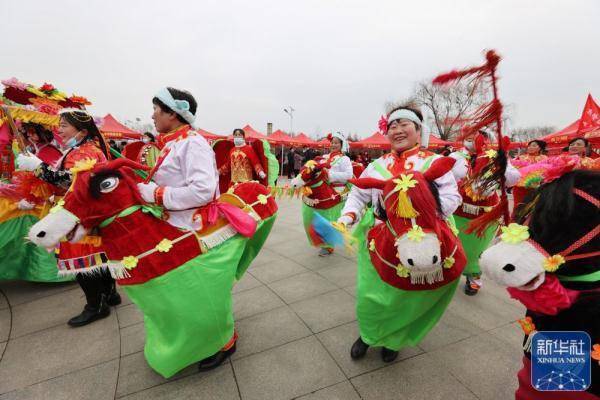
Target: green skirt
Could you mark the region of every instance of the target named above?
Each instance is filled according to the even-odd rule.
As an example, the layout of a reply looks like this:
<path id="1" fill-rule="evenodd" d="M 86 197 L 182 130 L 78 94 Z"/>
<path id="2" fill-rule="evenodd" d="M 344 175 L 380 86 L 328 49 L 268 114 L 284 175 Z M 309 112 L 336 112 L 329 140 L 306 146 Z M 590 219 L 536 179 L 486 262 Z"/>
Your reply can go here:
<path id="1" fill-rule="evenodd" d="M 330 208 L 326 209 L 317 209 L 310 207 L 304 203 L 302 205 L 302 215 L 304 228 L 309 242 L 311 245 L 316 246 L 309 234 L 309 229 L 312 222 L 314 213 L 318 213 L 319 214 L 326 219 L 331 222 L 337 221 L 340 216 L 346 202 L 340 202 L 340 203 Z M 332 247 L 324 243 L 319 246 L 325 248 L 330 248 Z"/>
<path id="2" fill-rule="evenodd" d="M 371 262 L 367 247 L 365 234 L 374 221 L 372 212 L 368 211 L 355 232 L 362 237 L 357 257 L 358 261 L 357 292 L 357 304 L 356 308 L 360 334 L 363 341 L 371 346 L 381 346 L 393 350 L 399 350 L 404 347 L 417 345 L 437 323 L 445 311 L 452 299 L 458 284 L 458 279 L 442 287 L 433 290 L 411 291 L 401 290 L 386 283 L 382 280 Z"/>
<path id="3" fill-rule="evenodd" d="M 477 236 L 475 233 L 467 234 L 465 231 L 472 220 L 467 218 L 454 215 L 454 217 L 457 229 L 459 230 L 459 238 L 464 248 L 467 259 L 467 263 L 463 272 L 463 275 L 480 275 L 481 273 L 479 263 L 480 254 L 487 249 L 494 238 L 498 228 L 497 224 L 492 225 L 486 229 L 482 237 Z"/>
<path id="4" fill-rule="evenodd" d="M 222 349 L 234 336 L 234 323 L 231 292 L 237 275 L 241 276 L 261 248 L 273 224 L 275 216 L 269 219 L 261 222 L 255 236 L 250 239 L 237 235 L 210 251 L 187 262 L 181 266 L 142 284 L 121 286 L 127 295 L 143 311 L 146 334 L 144 353 L 149 366 L 166 378 L 170 377 L 187 366 L 213 355 Z"/>
<path id="5" fill-rule="evenodd" d="M 62 282 L 74 280 L 72 276 L 68 276 L 62 277 L 58 276 L 57 261 L 53 253 L 49 253 L 44 249 L 35 245 L 25 239 L 31 227 L 40 220 L 34 215 L 22 215 L 8 219 L 0 224 L 0 258 L 1 262 L 0 271 L 0 280 L 22 280 L 38 282 Z"/>

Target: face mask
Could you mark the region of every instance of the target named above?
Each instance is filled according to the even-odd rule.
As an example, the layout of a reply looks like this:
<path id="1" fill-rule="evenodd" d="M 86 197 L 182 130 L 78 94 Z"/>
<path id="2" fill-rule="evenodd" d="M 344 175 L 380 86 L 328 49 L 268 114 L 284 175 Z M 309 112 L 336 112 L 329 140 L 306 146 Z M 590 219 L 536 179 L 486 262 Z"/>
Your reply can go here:
<path id="1" fill-rule="evenodd" d="M 244 145 L 245 145 L 245 139 L 241 137 L 234 137 L 233 141 L 235 146 L 240 147 Z"/>
<path id="2" fill-rule="evenodd" d="M 470 151 L 474 151 L 474 145 L 473 141 L 464 141 L 464 145 L 466 149 Z"/>
<path id="3" fill-rule="evenodd" d="M 72 137 L 64 143 L 64 146 L 67 148 L 72 148 L 76 146 L 78 142 L 76 138 L 77 137 Z"/>

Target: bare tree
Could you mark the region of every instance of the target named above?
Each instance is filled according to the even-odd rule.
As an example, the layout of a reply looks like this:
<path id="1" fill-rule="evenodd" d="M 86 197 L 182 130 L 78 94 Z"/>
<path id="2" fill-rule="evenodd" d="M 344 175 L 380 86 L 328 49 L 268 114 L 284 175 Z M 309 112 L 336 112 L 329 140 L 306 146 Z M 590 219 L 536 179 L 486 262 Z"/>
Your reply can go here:
<path id="1" fill-rule="evenodd" d="M 450 140 L 455 139 L 471 113 L 487 101 L 485 89 L 479 84 L 471 82 L 461 82 L 448 86 L 440 86 L 434 85 L 429 81 L 423 81 L 416 85 L 414 97 L 418 105 L 420 105 L 426 117 L 426 122 L 433 133 L 443 140 Z"/>
<path id="2" fill-rule="evenodd" d="M 527 142 L 534 139 L 542 137 L 556 131 L 556 127 L 552 126 L 531 126 L 533 127 L 517 128 L 511 130 L 510 135 L 512 141 L 519 142 Z"/>

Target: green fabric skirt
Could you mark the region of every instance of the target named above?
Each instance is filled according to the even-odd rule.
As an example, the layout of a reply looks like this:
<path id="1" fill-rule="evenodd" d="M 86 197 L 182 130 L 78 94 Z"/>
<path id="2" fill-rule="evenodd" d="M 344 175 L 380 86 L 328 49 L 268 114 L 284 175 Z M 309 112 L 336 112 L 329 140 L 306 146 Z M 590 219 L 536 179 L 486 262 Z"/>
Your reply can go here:
<path id="1" fill-rule="evenodd" d="M 435 290 L 409 291 L 401 290 L 386 283 L 382 280 L 371 262 L 367 247 L 365 234 L 372 225 L 374 220 L 372 212 L 368 211 L 354 233 L 362 237 L 358 251 L 357 304 L 356 308 L 360 334 L 363 341 L 371 346 L 381 346 L 393 350 L 399 350 L 404 347 L 417 345 L 437 323 L 451 301 L 458 285 L 459 279 Z"/>
<path id="2" fill-rule="evenodd" d="M 304 228 L 309 242 L 311 245 L 316 246 L 309 234 L 309 229 L 312 222 L 314 213 L 318 213 L 319 214 L 326 219 L 331 222 L 337 221 L 340 216 L 346 202 L 340 202 L 340 203 L 330 208 L 326 209 L 317 209 L 310 207 L 304 203 L 302 205 L 302 215 Z M 324 243 L 319 246 L 325 248 L 330 248 L 332 247 Z"/>
<path id="3" fill-rule="evenodd" d="M 459 238 L 464 248 L 467 259 L 467 264 L 462 274 L 469 276 L 481 274 L 479 263 L 479 259 L 482 252 L 486 250 L 495 236 L 498 228 L 497 224 L 492 225 L 485 230 L 483 237 L 478 237 L 475 233 L 467 234 L 465 231 L 472 220 L 467 218 L 454 215 L 454 217 L 457 229 L 459 230 Z"/>
<path id="4" fill-rule="evenodd" d="M 62 277 L 58 276 L 57 261 L 53 253 L 49 253 L 44 249 L 26 240 L 25 238 L 31 226 L 38 222 L 38 217 L 31 215 L 22 215 L 3 221 L 0 225 L 0 280 L 22 280 L 38 282 L 59 282 L 72 281 L 74 276 L 66 276 Z"/>
<path id="5" fill-rule="evenodd" d="M 231 292 L 237 274 L 241 277 L 262 246 L 273 224 L 275 216 L 269 219 L 261 222 L 255 235 L 250 239 L 237 235 L 206 253 L 187 262 L 181 266 L 142 284 L 121 286 L 127 295 L 143 311 L 146 334 L 144 353 L 149 366 L 167 379 L 187 366 L 213 355 L 222 349 L 234 336 L 234 323 Z"/>

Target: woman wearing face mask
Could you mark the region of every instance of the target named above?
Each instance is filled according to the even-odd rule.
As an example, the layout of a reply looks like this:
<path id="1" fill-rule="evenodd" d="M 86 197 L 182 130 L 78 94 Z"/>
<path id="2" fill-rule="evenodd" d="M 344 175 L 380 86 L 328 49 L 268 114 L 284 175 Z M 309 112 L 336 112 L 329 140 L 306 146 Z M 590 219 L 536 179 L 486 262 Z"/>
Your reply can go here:
<path id="1" fill-rule="evenodd" d="M 342 195 L 342 201 L 332 207 L 324 209 L 320 209 L 315 206 L 308 205 L 305 201 L 302 205 L 302 210 L 303 222 L 309 241 L 312 245 L 316 245 L 311 237 L 308 233 L 315 213 L 316 212 L 329 221 L 336 221 L 340 216 L 345 203 L 345 198 L 348 192 L 347 183 L 353 176 L 353 168 L 351 160 L 346 154 L 349 148 L 348 140 L 342 133 L 337 132 L 328 138 L 331 142 L 330 149 L 330 153 L 318 157 L 314 159 L 318 166 L 325 170 L 328 182 L 333 186 L 334 190 Z M 319 256 L 323 257 L 332 254 L 334 250 L 330 245 L 323 243 L 320 246 Z M 300 176 L 292 180 L 292 186 L 303 186 L 304 184 Z"/>
<path id="2" fill-rule="evenodd" d="M 384 216 L 379 215 L 383 203 L 382 190 L 352 187 L 341 216 L 337 221 L 348 226 L 360 221 L 355 233 L 359 238 L 357 290 L 357 316 L 359 324 L 360 336 L 354 343 L 350 351 L 352 359 L 363 358 L 370 346 L 380 346 L 382 361 L 391 362 L 396 359 L 401 348 L 417 345 L 427 334 L 441 317 L 454 295 L 459 280 L 433 290 L 403 290 L 390 285 L 382 280 L 371 261 L 366 236 L 368 230 L 385 223 Z M 391 145 L 391 152 L 371 162 L 362 174 L 360 178 L 374 178 L 380 180 L 386 180 L 410 170 L 427 171 L 433 162 L 441 156 L 419 148 L 421 146 L 427 147 L 428 134 L 422 127 L 423 116 L 419 110 L 411 106 L 404 106 L 393 109 L 380 123 L 380 128 L 386 135 Z M 441 214 L 449 218 L 461 202 L 461 197 L 457 189 L 457 185 L 450 171 L 434 180 L 439 196 Z"/>
<path id="3" fill-rule="evenodd" d="M 230 177 L 230 186 L 240 183 L 255 180 L 264 180 L 267 176 L 258 156 L 252 146 L 248 145 L 245 140 L 245 134 L 244 130 L 238 128 L 233 131 L 233 141 L 235 147 L 230 150 L 229 157 L 229 161 L 224 164 L 219 170 L 219 176 Z"/>
<path id="4" fill-rule="evenodd" d="M 81 237 L 80 240 L 70 238 L 77 243 L 61 242 L 59 252 L 59 272 L 66 274 L 76 273 L 76 279 L 84 292 L 87 302 L 81 314 L 70 319 L 67 323 L 74 327 L 84 326 L 96 320 L 107 317 L 110 313 L 110 306 L 115 306 L 121 303 L 120 295 L 116 291 L 115 282 L 107 268 L 107 258 L 99 245 L 90 237 Z M 93 160 L 97 162 L 105 162 L 109 157 L 108 148 L 91 115 L 84 111 L 68 109 L 60 112 L 60 123 L 58 133 L 64 145 L 65 153 L 55 168 L 34 156 L 18 155 L 17 162 L 20 169 L 32 171 L 39 178 L 65 191 L 69 188 L 74 176 L 70 170 L 80 161 L 87 160 Z M 83 236 L 82 232 L 75 232 L 74 236 Z M 74 270 L 73 265 L 79 266 Z"/>
<path id="5" fill-rule="evenodd" d="M 497 225 L 489 226 L 481 237 L 474 233 L 466 233 L 469 223 L 486 212 L 501 200 L 495 190 L 481 198 L 472 199 L 467 193 L 465 182 L 473 174 L 478 156 L 483 156 L 483 154 L 478 154 L 475 143 L 476 140 L 489 144 L 489 138 L 487 132 L 481 131 L 467 137 L 463 141 L 464 148 L 450 154 L 452 158 L 457 159 L 452 172 L 459 186 L 463 198 L 463 202 L 454 215 L 456 225 L 459 230 L 459 237 L 467 256 L 467 265 L 463 272 L 466 277 L 464 290 L 465 294 L 472 296 L 477 294 L 482 285 L 479 263 L 479 256 L 490 244 L 496 233 Z M 505 175 L 505 187 L 512 187 L 518 182 L 520 175 L 517 169 L 507 160 Z M 480 149 L 481 152 L 486 149 Z"/>

